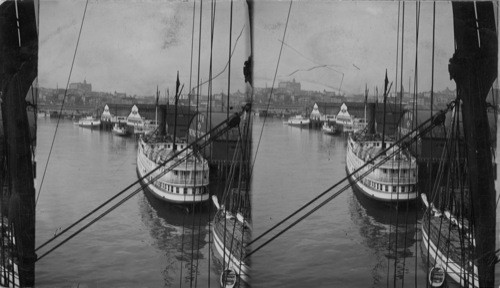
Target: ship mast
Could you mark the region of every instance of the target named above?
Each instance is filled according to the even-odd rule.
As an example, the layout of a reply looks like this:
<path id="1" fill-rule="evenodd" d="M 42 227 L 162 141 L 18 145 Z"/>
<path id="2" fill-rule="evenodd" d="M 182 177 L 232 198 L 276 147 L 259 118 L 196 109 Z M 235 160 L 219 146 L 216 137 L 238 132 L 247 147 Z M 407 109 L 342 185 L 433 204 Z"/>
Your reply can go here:
<path id="1" fill-rule="evenodd" d="M 388 79 L 387 74 L 387 70 L 386 68 L 386 73 L 384 83 L 383 105 L 383 115 L 382 140 L 382 149 L 385 149 L 385 130 L 386 122 L 385 124 L 386 118 L 386 105 L 387 93 Z"/>
<path id="2" fill-rule="evenodd" d="M 177 110 L 178 98 L 180 97 L 179 86 L 180 88 L 179 73 L 177 72 L 176 91 L 175 99 L 174 116 L 174 123 L 173 142 L 173 150 L 175 151 L 177 150 L 176 143 L 176 139 L 177 121 Z"/>
<path id="3" fill-rule="evenodd" d="M 12 260 L 18 265 L 20 287 L 34 286 L 35 274 L 35 262 L 36 256 L 34 252 L 35 236 L 35 195 L 34 180 L 35 174 L 32 156 L 31 145 L 37 135 L 30 135 L 30 129 L 28 121 L 26 96 L 37 75 L 37 68 L 38 36 L 36 22 L 35 1 L 6 1 L 0 5 L 0 88 L 2 101 L 1 105 L 4 135 L 6 142 L 7 169 L 9 188 L 8 213 L 9 225 L 13 230 L 16 243 L 15 256 Z"/>
<path id="4" fill-rule="evenodd" d="M 498 51 L 493 2 L 452 2 L 454 21 L 455 52 L 449 63 L 449 69 L 450 77 L 456 82 L 458 99 L 463 102 L 462 110 L 464 133 L 466 143 L 469 181 L 473 212 L 472 212 L 476 246 L 476 252 L 478 264 L 479 287 L 494 287 L 494 265 L 492 260 L 495 255 L 495 194 L 491 142 L 486 107 L 486 98 L 491 87 L 497 76 L 497 55 Z"/>
<path id="5" fill-rule="evenodd" d="M 366 118 L 367 104 L 368 92 L 367 85 L 365 82 L 365 94 L 364 109 L 364 124 L 365 126 L 367 122 Z"/>

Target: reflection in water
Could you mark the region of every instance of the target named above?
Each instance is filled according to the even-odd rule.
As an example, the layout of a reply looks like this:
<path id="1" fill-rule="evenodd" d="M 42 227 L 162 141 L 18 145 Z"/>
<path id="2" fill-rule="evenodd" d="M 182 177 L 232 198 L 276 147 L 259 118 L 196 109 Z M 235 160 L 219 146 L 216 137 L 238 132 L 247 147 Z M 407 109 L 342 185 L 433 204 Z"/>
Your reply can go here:
<path id="1" fill-rule="evenodd" d="M 362 237 L 365 246 L 372 250 L 378 263 L 372 268 L 372 276 L 373 280 L 372 287 L 384 287 L 388 284 L 392 287 L 395 282 L 396 286 L 401 285 L 405 282 L 412 285 L 415 280 L 415 263 L 417 255 L 415 252 L 418 233 L 417 218 L 419 222 L 421 218 L 417 208 L 412 206 L 406 207 L 406 204 L 400 205 L 401 207 L 392 206 L 369 199 L 353 188 L 354 192 L 350 198 L 349 207 L 351 218 L 355 225 L 359 228 L 359 232 Z M 417 271 L 417 277 L 420 277 L 421 271 Z"/>
<path id="2" fill-rule="evenodd" d="M 143 223 L 149 228 L 149 232 L 154 241 L 151 245 L 165 254 L 166 263 L 162 269 L 162 273 L 165 287 L 178 287 L 180 282 L 184 285 L 195 285 L 196 282 L 201 287 L 207 286 L 206 279 L 210 279 L 207 269 L 200 267 L 200 262 L 204 260 L 206 256 L 202 250 L 209 249 L 208 241 L 209 221 L 210 212 L 206 211 L 196 211 L 196 213 L 189 213 L 186 207 L 175 205 L 161 201 L 152 196 L 149 192 L 144 192 L 144 198 L 142 196 L 139 204 Z"/>

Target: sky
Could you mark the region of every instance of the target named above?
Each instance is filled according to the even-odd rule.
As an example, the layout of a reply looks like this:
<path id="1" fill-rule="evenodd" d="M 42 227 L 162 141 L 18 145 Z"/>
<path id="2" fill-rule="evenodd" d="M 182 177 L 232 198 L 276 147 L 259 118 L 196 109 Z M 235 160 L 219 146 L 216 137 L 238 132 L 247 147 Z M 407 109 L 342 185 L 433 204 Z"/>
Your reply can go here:
<path id="1" fill-rule="evenodd" d="M 363 93 L 366 84 L 372 93 L 377 85 L 382 94 L 385 72 L 387 68 L 389 80 L 393 82 L 393 90 L 396 85 L 396 59 L 399 58 L 397 83 L 401 83 L 401 40 L 399 40 L 399 53 L 398 58 L 398 1 L 293 1 L 278 71 L 277 78 L 282 81 L 299 80 L 304 90 L 335 91 L 345 93 Z M 271 86 L 274 76 L 290 3 L 282 1 L 263 1 L 256 4 L 255 38 L 266 43 L 265 49 L 256 48 L 256 86 Z M 454 88 L 454 82 L 450 81 L 447 69 L 448 61 L 453 55 L 454 48 L 451 4 L 446 1 L 436 3 L 435 57 L 435 90 L 441 90 L 447 87 Z M 430 91 L 432 59 L 432 28 L 433 2 L 423 1 L 420 6 L 418 50 L 418 91 Z M 412 89 L 415 76 L 416 10 L 416 2 L 406 2 L 405 7 L 405 19 L 403 51 L 403 86 L 406 90 L 411 76 Z M 402 3 L 400 9 L 400 24 L 402 20 Z M 400 26 L 399 39 L 403 30 Z"/>
<path id="2" fill-rule="evenodd" d="M 201 47 L 198 40 L 199 36 L 200 1 L 196 3 L 194 34 L 193 32 L 193 2 L 167 1 L 94 1 L 88 3 L 70 82 L 87 82 L 92 84 L 93 91 L 124 92 L 130 95 L 154 95 L 158 84 L 162 97 L 168 87 L 171 96 L 175 90 L 176 74 L 178 70 L 181 84 L 185 85 L 183 92 L 188 93 L 190 77 L 193 88 L 198 81 L 198 51 L 201 50 L 200 65 L 200 82 L 209 78 L 210 51 L 210 1 L 204 1 L 202 10 Z M 41 1 L 40 14 L 39 86 L 53 88 L 66 86 L 77 41 L 85 6 L 85 1 Z M 216 3 L 214 38 L 212 53 L 213 74 L 223 73 L 215 79 L 212 88 L 215 94 L 228 89 L 229 30 L 230 6 L 228 1 Z M 232 45 L 234 52 L 231 61 L 231 90 L 244 89 L 243 64 L 250 54 L 249 37 L 249 24 L 245 3 L 241 1 L 233 3 Z M 191 51 L 192 35 L 194 35 L 194 53 L 191 70 Z M 205 84 L 201 89 L 205 95 L 209 88 Z"/>
<path id="3" fill-rule="evenodd" d="M 347 94 L 362 93 L 367 85 L 371 93 L 377 85 L 381 94 L 386 69 L 394 88 L 399 90 L 401 79 L 401 45 L 403 45 L 403 86 L 407 89 L 410 80 L 412 89 L 415 76 L 416 4 L 410 1 L 405 4 L 404 43 L 398 42 L 398 7 L 401 20 L 403 5 L 395 1 L 363 1 L 305 0 L 293 2 L 287 27 L 286 22 L 290 2 L 271 0 L 255 1 L 254 18 L 254 78 L 256 87 L 271 87 L 276 72 L 275 86 L 281 81 L 300 81 L 303 90 L 334 91 Z M 130 1 L 92 0 L 88 5 L 70 82 L 90 82 L 94 91 L 125 92 L 129 95 L 154 95 L 157 84 L 162 94 L 169 87 L 171 95 L 175 88 L 175 78 L 178 70 L 187 93 L 191 77 L 192 87 L 198 80 L 198 60 L 200 1 Z M 49 1 L 40 2 L 39 86 L 52 88 L 66 86 L 85 6 L 85 1 Z M 447 70 L 448 61 L 453 54 L 453 25 L 451 5 L 448 1 L 436 2 L 435 59 L 434 86 L 436 91 L 455 87 Z M 242 70 L 244 62 L 250 54 L 250 24 L 245 1 L 235 0 L 233 4 L 232 46 L 235 50 L 231 60 L 231 91 L 244 91 L 245 85 Z M 212 90 L 216 93 L 228 91 L 228 79 L 230 0 L 216 1 L 213 54 L 213 74 L 223 73 L 214 80 Z M 418 50 L 418 91 L 429 91 L 431 86 L 432 56 L 432 28 L 433 2 L 423 1 L 420 6 Z M 209 79 L 211 1 L 204 0 L 202 9 L 201 50 L 199 79 Z M 191 47 L 193 23 L 193 5 L 196 5 L 194 35 L 194 55 L 191 75 Z M 287 28 L 278 69 L 276 70 L 285 28 Z M 201 93 L 206 94 L 208 87 L 203 85 Z M 398 76 L 396 79 L 396 59 L 398 59 Z"/>

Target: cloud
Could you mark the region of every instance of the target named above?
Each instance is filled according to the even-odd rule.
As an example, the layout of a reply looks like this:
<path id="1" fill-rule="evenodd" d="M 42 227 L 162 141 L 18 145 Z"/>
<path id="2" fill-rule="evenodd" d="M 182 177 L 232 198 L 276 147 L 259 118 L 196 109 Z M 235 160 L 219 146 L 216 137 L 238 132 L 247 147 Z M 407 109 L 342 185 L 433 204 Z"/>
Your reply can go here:
<path id="1" fill-rule="evenodd" d="M 161 49 L 167 49 L 178 44 L 180 40 L 178 35 L 181 30 L 185 24 L 182 20 L 178 15 L 177 11 L 175 11 L 173 17 L 166 17 L 162 19 L 162 24 L 164 25 L 162 29 L 163 38 L 162 45 Z"/>
<path id="2" fill-rule="evenodd" d="M 374 16 L 377 16 L 382 13 L 382 8 L 380 7 L 367 7 L 365 8 L 368 13 Z"/>

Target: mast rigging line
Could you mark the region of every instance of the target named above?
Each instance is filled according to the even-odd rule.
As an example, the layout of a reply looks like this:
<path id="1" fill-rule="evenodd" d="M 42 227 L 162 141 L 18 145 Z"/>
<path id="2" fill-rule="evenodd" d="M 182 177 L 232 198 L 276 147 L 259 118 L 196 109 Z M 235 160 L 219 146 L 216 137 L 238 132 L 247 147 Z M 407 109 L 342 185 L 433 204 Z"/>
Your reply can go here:
<path id="1" fill-rule="evenodd" d="M 385 154 L 397 145 L 402 144 L 398 149 L 389 156 L 387 156 L 380 162 L 376 164 L 370 169 L 352 182 L 357 182 L 370 173 L 376 168 L 390 159 L 390 157 L 415 141 L 421 136 L 424 135 L 437 126 L 442 124 L 445 118 L 445 114 L 454 106 L 454 102 L 450 102 L 447 109 L 443 110 L 434 117 L 432 117 L 427 120 L 387 148 L 383 150 L 363 165 L 317 196 L 308 202 L 291 214 L 270 228 L 247 244 L 247 247 L 254 243 L 272 231 L 316 201 L 338 186 L 343 182 L 349 179 L 350 176 L 360 171 L 368 165 L 373 164 L 376 159 Z M 311 214 L 335 198 L 352 185 L 348 184 L 318 205 L 273 237 L 246 255 L 248 257 L 297 224 Z M 431 124 L 422 131 L 416 132 L 421 128 L 428 124 L 430 122 Z M 409 141 L 405 142 L 405 140 L 414 134 L 415 134 Z"/>
<path id="2" fill-rule="evenodd" d="M 182 153 L 192 148 L 192 152 L 186 155 L 185 158 L 190 156 L 201 148 L 207 145 L 218 137 L 239 124 L 240 120 L 240 113 L 234 114 L 229 118 L 222 122 L 212 129 L 203 135 L 169 158 L 157 167 L 149 172 L 143 177 L 137 180 L 118 193 L 72 224 L 50 239 L 45 242 L 35 249 L 35 252 L 42 248 L 56 239 L 78 224 L 121 195 L 137 184 L 141 185 L 141 191 L 143 185 L 139 182 L 144 179 L 145 179 Z M 196 144 L 205 139 L 207 138 L 205 142 L 198 146 Z M 172 166 L 173 168 L 181 163 Z M 160 173 L 158 178 L 162 176 Z M 214 135 L 210 136 L 211 132 Z M 41 259 L 40 256 L 37 261 Z M 168 173 L 168 170 L 164 173 Z M 183 160 L 182 158 L 179 162 Z M 131 194 L 136 194 L 136 192 Z"/>
<path id="3" fill-rule="evenodd" d="M 271 89 L 268 99 L 267 108 L 266 106 L 267 111 L 269 109 L 271 97 L 273 93 L 276 79 L 280 61 L 284 44 L 284 42 L 288 25 L 289 21 L 290 14 L 293 2 L 293 0 L 291 0 L 290 3 L 286 21 L 285 28 L 283 34 L 283 40 L 282 40 L 277 62 L 275 72 Z M 260 132 L 259 139 L 257 145 L 254 159 L 250 168 L 250 178 L 257 158 L 258 152 L 262 138 L 264 128 L 267 118 L 268 114 L 266 112 L 266 116 L 264 118 Z"/>
<path id="4" fill-rule="evenodd" d="M 227 68 L 229 64 L 229 61 L 228 61 L 223 69 L 213 77 L 205 81 L 201 81 L 201 83 L 197 84 L 197 86 L 192 87 L 192 89 L 196 89 L 217 78 L 224 73 Z M 231 59 L 234 54 L 236 48 L 240 38 L 241 38 L 243 32 L 246 25 L 243 25 L 242 29 L 241 29 L 239 34 L 236 40 L 235 41 L 231 54 Z M 191 93 L 191 92 L 192 91 L 188 92 Z"/>
<path id="5" fill-rule="evenodd" d="M 64 95 L 60 109 L 58 119 L 54 133 L 48 156 L 47 161 L 44 168 L 44 172 L 41 180 L 39 189 L 37 197 L 36 196 L 35 207 L 36 207 L 44 181 L 44 180 L 53 149 L 58 129 L 60 122 L 62 112 L 65 102 L 67 95 L 68 88 L 72 73 L 80 40 L 87 9 L 89 0 L 86 0 L 86 2 L 82 19 L 77 40 L 69 74 L 68 77 Z"/>
<path id="6" fill-rule="evenodd" d="M 169 168 L 153 178 L 146 184 L 141 183 L 140 180 L 145 179 L 151 174 L 171 161 L 175 157 L 190 148 L 188 145 L 187 147 L 174 155 L 170 158 L 165 161 L 158 167 L 151 171 L 143 177 L 134 183 L 139 182 L 140 187 L 131 193 L 98 216 L 81 228 L 69 236 L 51 249 L 40 256 L 36 261 L 41 259 L 65 243 L 102 218 L 106 215 L 120 206 L 128 200 L 140 192 L 145 188 L 152 182 L 157 180 L 165 174 L 169 172 L 174 168 L 181 164 L 182 161 L 195 153 L 195 149 L 191 150 L 193 151 L 187 154 L 172 165 Z M 209 138 L 213 140 L 228 131 L 225 129 L 221 129 L 213 136 Z M 58 237 L 64 232 L 70 229 L 66 227 L 65 231 L 62 232 L 43 244 L 44 246 Z M 199 146 L 202 148 L 210 143 L 210 141 L 207 141 Z M 42 247 L 38 247 L 35 251 L 41 248 Z M 225 128 L 231 129 L 229 126 Z M 194 141 L 190 146 L 194 145 Z M 77 224 L 76 223 L 72 225 L 72 227 Z"/>

